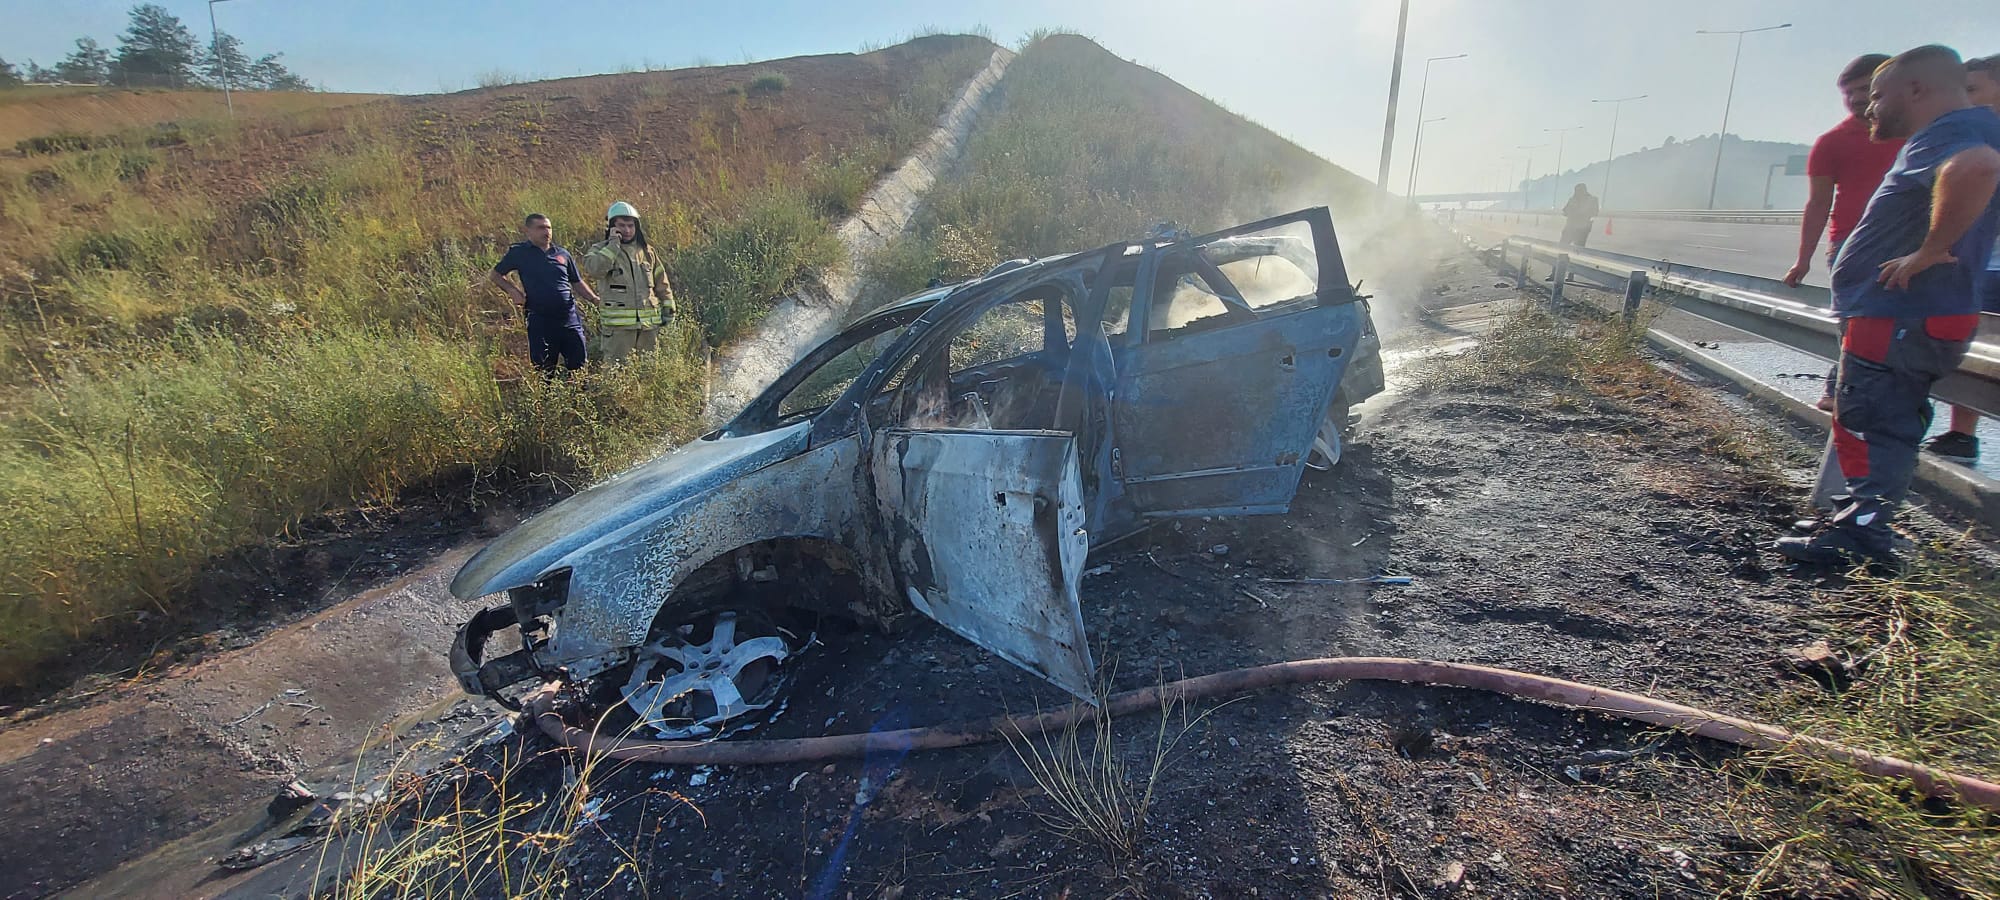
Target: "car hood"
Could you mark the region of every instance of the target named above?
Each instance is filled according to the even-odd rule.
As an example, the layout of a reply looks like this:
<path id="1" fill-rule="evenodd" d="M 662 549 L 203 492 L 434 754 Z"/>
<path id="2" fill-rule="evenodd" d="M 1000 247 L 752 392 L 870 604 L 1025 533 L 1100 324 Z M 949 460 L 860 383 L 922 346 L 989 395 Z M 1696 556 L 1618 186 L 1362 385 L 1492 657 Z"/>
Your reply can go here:
<path id="1" fill-rule="evenodd" d="M 480 550 L 456 575 L 450 587 L 455 596 L 467 600 L 538 581 L 551 570 L 562 567 L 570 556 L 607 536 L 754 471 L 804 451 L 812 423 L 807 421 L 751 435 L 696 440 L 562 501 L 521 524 Z"/>

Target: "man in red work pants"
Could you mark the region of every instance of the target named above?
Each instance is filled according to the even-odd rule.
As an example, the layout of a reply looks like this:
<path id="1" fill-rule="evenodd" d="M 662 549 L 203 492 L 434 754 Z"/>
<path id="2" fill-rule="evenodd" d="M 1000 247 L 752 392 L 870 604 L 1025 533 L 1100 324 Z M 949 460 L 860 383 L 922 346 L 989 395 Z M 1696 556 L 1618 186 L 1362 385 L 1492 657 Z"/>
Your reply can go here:
<path id="1" fill-rule="evenodd" d="M 1872 78 L 1870 116 L 1875 138 L 1908 140 L 1839 253 L 1832 273 L 1833 312 L 1845 322 L 1833 435 L 1847 494 L 1837 498 L 1834 518 L 1812 535 L 1780 539 L 1775 548 L 1792 559 L 1819 564 L 1897 563 L 1888 521 L 1906 493 L 1916 465 L 1918 444 L 1931 422 L 1930 387 L 1964 357 L 1978 321 L 1977 286 L 2000 226 L 2000 115 L 1967 101 L 1965 70 L 1956 51 L 1933 44 L 1902 53 L 1882 66 Z"/>

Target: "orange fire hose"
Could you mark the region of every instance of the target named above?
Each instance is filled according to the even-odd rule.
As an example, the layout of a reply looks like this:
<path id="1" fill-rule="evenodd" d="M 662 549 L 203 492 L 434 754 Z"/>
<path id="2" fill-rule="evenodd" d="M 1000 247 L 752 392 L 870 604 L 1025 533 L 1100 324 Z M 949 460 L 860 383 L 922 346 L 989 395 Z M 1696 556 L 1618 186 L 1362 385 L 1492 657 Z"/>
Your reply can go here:
<path id="1" fill-rule="evenodd" d="M 1286 685 L 1341 680 L 1379 680 L 1469 688 L 1552 703 L 1657 725 L 1754 749 L 1780 750 L 1845 764 L 1870 775 L 1906 779 L 1921 793 L 2000 812 L 2000 785 L 1897 758 L 1880 755 L 1764 724 L 1641 695 L 1549 677 L 1484 666 L 1404 658 L 1344 657 L 1300 660 L 1232 670 L 1116 694 L 1104 701 L 1113 716 L 1160 708 L 1163 699 L 1181 700 L 1235 694 Z M 982 720 L 899 730 L 792 739 L 741 741 L 659 741 L 601 735 L 566 724 L 554 710 L 555 689 L 551 685 L 528 698 L 524 710 L 552 739 L 582 752 L 620 760 L 664 764 L 760 765 L 865 756 L 868 752 L 943 749 L 994 741 L 1006 733 L 1032 734 L 1065 727 L 1094 717 L 1095 710 L 1080 704 L 1037 715 L 997 716 Z"/>

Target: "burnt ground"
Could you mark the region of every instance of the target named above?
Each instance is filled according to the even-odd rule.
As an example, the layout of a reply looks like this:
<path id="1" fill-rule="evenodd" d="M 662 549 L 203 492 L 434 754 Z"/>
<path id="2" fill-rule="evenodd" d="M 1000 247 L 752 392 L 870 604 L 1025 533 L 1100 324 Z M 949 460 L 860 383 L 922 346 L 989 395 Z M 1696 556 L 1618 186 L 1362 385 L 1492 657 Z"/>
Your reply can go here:
<path id="1" fill-rule="evenodd" d="M 1309 896 L 1710 897 L 1744 881 L 1786 833 L 1784 811 L 1746 800 L 1739 779 L 1783 780 L 1727 745 L 1670 735 L 1584 713 L 1463 690 L 1356 681 L 1193 703 L 1187 732 L 1169 757 L 1136 852 L 1125 860 L 1062 834 L 1021 756 L 1006 743 L 898 758 L 740 769 L 606 767 L 594 775 L 600 815 L 564 853 L 573 886 L 680 896 Z M 1308 475 L 1288 516 L 1170 523 L 1095 553 L 1082 592 L 1084 616 L 1115 689 L 1280 660 L 1338 655 L 1407 656 L 1502 666 L 1636 691 L 1750 717 L 1771 713 L 1780 697 L 1816 690 L 1773 665 L 1832 626 L 1814 618 L 1831 584 L 1758 550 L 1794 517 L 1797 489 L 1712 452 L 1715 423 L 1755 431 L 1715 398 L 1694 395 L 1717 420 L 1640 398 L 1620 404 L 1528 381 L 1406 397 L 1373 414 L 1335 472 Z M 1005 663 L 927 623 L 899 636 L 828 632 L 803 667 L 789 710 L 757 735 L 779 738 L 957 721 L 1062 702 Z M 509 789 L 547 793 L 569 776 L 565 757 L 553 750 L 509 774 Z M 1785 871 L 1764 886 L 1787 896 L 1843 896 L 1854 890 L 1821 871 Z M 1157 717 L 1133 716 L 1115 723 L 1129 765 L 1146 768 Z M 1479 294 L 1491 279 L 1468 260 L 1447 264 L 1441 293 Z M 1267 584 L 1266 579 L 1359 577 L 1408 574 L 1409 586 Z M 1637 752 L 1603 763 L 1602 750 Z"/>

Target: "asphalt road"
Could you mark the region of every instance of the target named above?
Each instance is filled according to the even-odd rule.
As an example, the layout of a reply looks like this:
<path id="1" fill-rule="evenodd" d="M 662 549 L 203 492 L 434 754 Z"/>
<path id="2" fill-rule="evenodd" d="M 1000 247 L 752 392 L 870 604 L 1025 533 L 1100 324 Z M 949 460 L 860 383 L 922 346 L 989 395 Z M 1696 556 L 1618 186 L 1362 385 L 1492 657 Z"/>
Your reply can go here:
<path id="1" fill-rule="evenodd" d="M 1586 247 L 1684 263 L 1708 268 L 1782 279 L 1797 253 L 1799 226 L 1792 224 L 1753 224 L 1622 218 L 1597 218 Z M 1509 235 L 1521 235 L 1551 241 L 1559 240 L 1563 220 L 1557 216 L 1501 212 L 1457 211 L 1455 220 L 1458 227 L 1492 233 L 1495 239 Z M 1825 288 L 1828 275 L 1823 241 L 1806 282 Z M 1438 213 L 1448 223 L 1454 222 L 1452 211 Z"/>

